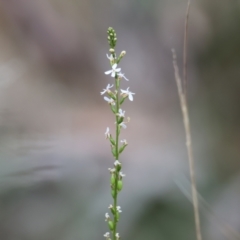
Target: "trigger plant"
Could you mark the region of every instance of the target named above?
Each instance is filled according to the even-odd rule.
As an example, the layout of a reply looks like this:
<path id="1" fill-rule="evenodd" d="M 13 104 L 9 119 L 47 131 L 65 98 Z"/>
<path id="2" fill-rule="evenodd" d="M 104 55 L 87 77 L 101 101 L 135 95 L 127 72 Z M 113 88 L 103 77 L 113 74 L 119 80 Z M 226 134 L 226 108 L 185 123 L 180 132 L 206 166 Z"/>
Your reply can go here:
<path id="1" fill-rule="evenodd" d="M 120 140 L 120 134 L 122 130 L 127 128 L 127 124 L 131 118 L 126 118 L 125 113 L 122 106 L 126 99 L 133 100 L 135 93 L 129 91 L 129 87 L 125 90 L 120 88 L 121 82 L 123 79 L 129 81 L 126 77 L 124 73 L 122 73 L 119 64 L 126 53 L 125 51 L 122 51 L 118 57 L 116 54 L 115 49 L 117 41 L 116 33 L 113 28 L 109 27 L 107 32 L 108 36 L 108 42 L 110 47 L 109 52 L 111 53 L 106 55 L 109 60 L 111 69 L 105 72 L 106 75 L 109 75 L 111 81 L 101 93 L 101 95 L 104 95 L 103 98 L 109 105 L 110 109 L 114 115 L 115 119 L 115 126 L 116 126 L 114 134 L 112 135 L 109 127 L 106 128 L 105 137 L 110 143 L 111 151 L 114 159 L 112 168 L 108 169 L 110 173 L 110 182 L 112 201 L 108 208 L 109 209 L 105 216 L 105 220 L 107 223 L 109 228 L 109 232 L 106 232 L 103 236 L 108 240 L 120 240 L 120 235 L 117 231 L 117 225 L 119 221 L 122 210 L 118 203 L 118 196 L 123 187 L 123 179 L 125 175 L 122 171 L 122 163 L 120 160 L 120 155 L 125 149 L 128 144 L 126 139 Z"/>

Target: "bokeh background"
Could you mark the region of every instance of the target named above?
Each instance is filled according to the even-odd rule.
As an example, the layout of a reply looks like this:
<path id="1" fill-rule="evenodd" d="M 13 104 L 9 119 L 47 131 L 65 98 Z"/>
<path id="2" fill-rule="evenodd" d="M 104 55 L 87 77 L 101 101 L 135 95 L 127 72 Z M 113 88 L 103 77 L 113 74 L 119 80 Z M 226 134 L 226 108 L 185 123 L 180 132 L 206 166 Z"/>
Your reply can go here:
<path id="1" fill-rule="evenodd" d="M 106 57 L 108 50 L 106 31 L 110 25 L 116 29 L 118 37 L 117 52 L 128 51 L 120 66 L 130 82 L 123 81 L 123 88 L 130 86 L 130 90 L 136 93 L 134 101 L 125 103 L 125 110 L 131 121 L 122 135 L 130 143 L 122 156 L 123 170 L 126 175 L 124 188 L 119 197 L 120 204 L 123 210 L 119 227 L 121 239 L 156 240 L 195 239 L 195 233 L 184 131 L 172 64 L 171 47 L 176 49 L 180 69 L 182 69 L 182 59 L 184 24 L 187 0 L 0 0 L 0 239 L 5 240 L 90 240 L 103 239 L 103 235 L 108 229 L 103 217 L 111 201 L 108 168 L 112 167 L 113 161 L 108 143 L 104 137 L 106 127 L 114 128 L 114 117 L 99 92 L 113 80 L 103 72 L 109 70 L 109 63 Z M 203 238 L 213 240 L 240 239 L 240 93 L 240 2 L 235 0 L 193 0 L 190 13 L 189 34 L 189 73 L 188 92 L 197 181 L 200 200 L 200 209 Z"/>

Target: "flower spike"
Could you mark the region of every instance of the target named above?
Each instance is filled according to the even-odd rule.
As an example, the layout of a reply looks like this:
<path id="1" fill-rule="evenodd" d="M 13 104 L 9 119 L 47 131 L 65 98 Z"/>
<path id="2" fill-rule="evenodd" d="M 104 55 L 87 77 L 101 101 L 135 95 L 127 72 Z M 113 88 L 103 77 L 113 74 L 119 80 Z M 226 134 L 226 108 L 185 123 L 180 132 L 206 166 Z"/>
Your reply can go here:
<path id="1" fill-rule="evenodd" d="M 122 164 L 119 159 L 120 156 L 128 144 L 126 140 L 120 140 L 120 134 L 122 130 L 127 128 L 127 124 L 131 118 L 125 116 L 125 111 L 121 108 L 126 98 L 133 102 L 133 96 L 136 93 L 129 91 L 129 86 L 126 90 L 120 89 L 121 81 L 123 77 L 126 81 L 130 81 L 129 80 L 121 70 L 118 65 L 126 54 L 126 51 L 122 51 L 118 57 L 116 54 L 115 47 L 117 42 L 117 38 L 116 33 L 114 29 L 110 27 L 107 32 L 108 34 L 108 42 L 110 47 L 109 52 L 111 53 L 106 55 L 110 62 L 111 69 L 105 72 L 106 75 L 110 75 L 114 79 L 115 83 L 114 85 L 109 84 L 99 93 L 102 95 L 107 94 L 103 98 L 110 106 L 115 118 L 115 124 L 116 129 L 114 138 L 111 134 L 108 126 L 105 132 L 105 137 L 109 140 L 111 152 L 114 158 L 113 168 L 108 168 L 110 173 L 110 177 L 111 195 L 113 199 L 113 203 L 108 208 L 110 211 L 111 217 L 108 212 L 105 215 L 105 220 L 108 224 L 109 230 L 111 230 L 103 235 L 107 240 L 120 240 L 120 236 L 117 230 L 117 225 L 119 221 L 122 210 L 120 206 L 118 206 L 118 194 L 122 191 L 123 187 L 123 179 L 126 175 L 121 172 Z M 115 89 L 111 89 L 115 86 Z"/>

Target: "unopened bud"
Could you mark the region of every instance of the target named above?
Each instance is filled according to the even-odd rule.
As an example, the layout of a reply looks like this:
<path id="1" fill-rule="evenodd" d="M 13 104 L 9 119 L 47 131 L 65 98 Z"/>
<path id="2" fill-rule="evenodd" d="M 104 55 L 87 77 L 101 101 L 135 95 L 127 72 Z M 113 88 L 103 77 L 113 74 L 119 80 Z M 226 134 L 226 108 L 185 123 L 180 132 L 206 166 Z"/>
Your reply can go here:
<path id="1" fill-rule="evenodd" d="M 116 156 L 116 150 L 115 146 L 112 145 L 111 147 L 112 149 L 112 153 L 115 158 Z"/>
<path id="2" fill-rule="evenodd" d="M 111 178 L 110 183 L 111 181 L 111 186 L 114 186 L 115 182 L 115 178 L 116 179 L 114 174 L 111 174 Z"/>
<path id="3" fill-rule="evenodd" d="M 117 221 L 119 221 L 120 216 L 119 212 L 116 212 Z"/>
<path id="4" fill-rule="evenodd" d="M 112 231 L 114 228 L 114 223 L 112 221 L 108 221 L 108 225 L 110 230 Z"/>
<path id="5" fill-rule="evenodd" d="M 122 180 L 119 180 L 117 186 L 118 191 L 121 191 L 123 186 L 123 184 Z"/>
<path id="6" fill-rule="evenodd" d="M 126 55 L 126 51 L 122 51 L 120 54 L 120 56 L 121 58 Z"/>
<path id="7" fill-rule="evenodd" d="M 116 194 L 115 190 L 112 190 L 111 193 L 112 197 L 115 198 Z"/>

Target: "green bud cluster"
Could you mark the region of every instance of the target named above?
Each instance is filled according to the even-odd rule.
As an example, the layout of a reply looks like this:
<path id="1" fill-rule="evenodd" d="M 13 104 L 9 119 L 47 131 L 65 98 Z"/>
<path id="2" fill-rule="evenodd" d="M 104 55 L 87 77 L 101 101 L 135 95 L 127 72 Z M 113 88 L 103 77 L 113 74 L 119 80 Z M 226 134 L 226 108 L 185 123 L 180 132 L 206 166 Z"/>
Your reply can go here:
<path id="1" fill-rule="evenodd" d="M 110 182 L 112 190 L 112 195 L 116 196 L 115 195 L 116 193 L 115 188 L 116 190 L 115 186 L 117 182 L 117 189 L 119 193 L 121 191 L 123 187 L 123 183 L 122 178 L 119 174 L 114 173 L 112 174 L 111 175 Z M 117 175 L 119 176 L 116 176 Z"/>
<path id="2" fill-rule="evenodd" d="M 115 48 L 117 41 L 117 36 L 115 30 L 111 27 L 109 27 L 107 31 L 108 37 L 108 41 L 109 45 L 111 48 Z"/>

